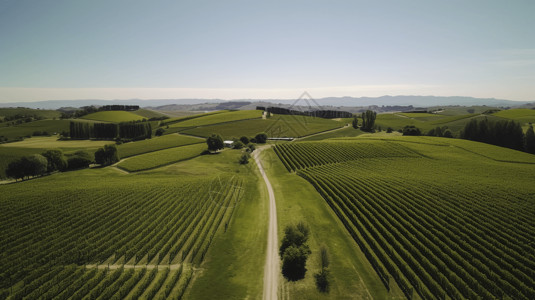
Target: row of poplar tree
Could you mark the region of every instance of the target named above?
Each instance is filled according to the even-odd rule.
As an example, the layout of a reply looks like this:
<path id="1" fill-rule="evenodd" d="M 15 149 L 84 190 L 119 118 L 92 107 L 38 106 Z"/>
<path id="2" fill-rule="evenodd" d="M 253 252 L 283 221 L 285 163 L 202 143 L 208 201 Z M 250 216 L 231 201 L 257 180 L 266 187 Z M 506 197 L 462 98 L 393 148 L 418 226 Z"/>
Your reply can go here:
<path id="1" fill-rule="evenodd" d="M 151 138 L 152 134 L 152 128 L 150 122 L 124 122 L 116 124 L 114 123 L 93 123 L 70 121 L 70 137 L 73 139 L 113 139 L 117 138 L 138 140 Z"/>

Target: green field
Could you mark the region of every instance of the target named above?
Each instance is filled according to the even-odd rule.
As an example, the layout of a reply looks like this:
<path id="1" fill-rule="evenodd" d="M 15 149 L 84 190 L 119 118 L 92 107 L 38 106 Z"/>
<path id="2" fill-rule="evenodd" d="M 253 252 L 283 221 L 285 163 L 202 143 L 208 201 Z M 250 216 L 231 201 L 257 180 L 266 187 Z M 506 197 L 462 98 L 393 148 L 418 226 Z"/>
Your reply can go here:
<path id="1" fill-rule="evenodd" d="M 18 125 L 6 127 L 0 127 L 0 136 L 4 136 L 11 140 L 16 139 L 22 137 L 27 137 L 32 135 L 36 131 L 44 132 L 45 131 L 49 134 L 60 133 L 63 131 L 69 131 L 69 120 L 40 120 L 36 121 L 25 123 Z"/>
<path id="2" fill-rule="evenodd" d="M 261 118 L 262 111 L 254 110 L 245 110 L 243 111 L 232 111 L 213 114 L 202 116 L 181 121 L 174 123 L 169 127 L 173 128 L 175 127 L 182 128 L 188 128 L 201 126 L 205 126 L 214 124 L 244 120 L 250 119 Z"/>
<path id="3" fill-rule="evenodd" d="M 116 166 L 127 171 L 132 172 L 151 169 L 180 161 L 193 158 L 200 155 L 203 151 L 207 149 L 207 145 L 204 143 L 196 143 L 198 144 L 189 145 L 161 150 L 139 155 L 125 159 Z"/>
<path id="4" fill-rule="evenodd" d="M 89 114 L 82 117 L 82 119 L 97 121 L 110 122 L 122 122 L 137 121 L 147 118 L 135 113 L 127 111 L 101 111 L 93 113 Z"/>
<path id="5" fill-rule="evenodd" d="M 489 151 L 479 143 L 438 138 L 418 138 L 403 142 L 404 137 L 371 140 L 364 137 L 344 142 L 339 141 L 277 145 L 275 150 L 289 170 L 298 170 L 298 175 L 308 180 L 318 191 L 340 219 L 387 287 L 395 281 L 407 296 L 416 295 L 425 298 L 444 297 L 461 298 L 509 296 L 514 299 L 530 299 L 534 297 L 535 254 L 531 245 L 534 229 L 535 202 L 531 201 L 535 188 L 533 184 L 533 155 L 493 146 L 494 155 L 504 158 L 524 156 L 514 164 L 487 157 Z M 400 156 L 400 149 L 412 150 L 410 155 Z M 365 155 L 354 155 L 358 151 Z M 351 156 L 359 157 L 348 161 Z"/>
<path id="6" fill-rule="evenodd" d="M 19 107 L 17 108 L 0 108 L 0 119 L 4 120 L 2 119 L 5 117 L 9 117 L 17 115 L 34 116 L 34 115 L 42 117 L 46 119 L 60 118 L 61 113 L 55 110 L 46 110 L 34 109 Z"/>
<path id="7" fill-rule="evenodd" d="M 511 119 L 521 123 L 524 127 L 524 129 L 527 129 L 527 124 L 531 123 L 535 123 L 535 109 L 510 109 L 508 110 L 503 110 L 493 114 L 493 116 L 499 117 L 502 118 Z"/>
<path id="8" fill-rule="evenodd" d="M 74 153 L 79 150 L 85 150 L 92 154 L 94 152 L 100 147 L 113 142 L 107 141 L 88 141 L 90 140 L 62 141 L 58 140 L 56 136 L 50 137 L 34 137 L 18 142 L 0 144 L 0 179 L 5 179 L 5 169 L 10 162 L 23 156 L 26 156 L 34 154 L 40 154 L 47 150 L 54 149 L 62 150 L 66 154 Z"/>
<path id="9" fill-rule="evenodd" d="M 225 149 L 214 154 L 200 155 L 208 148 L 204 138 L 216 132 L 226 140 L 265 132 L 271 137 L 300 137 L 293 141 L 271 141 L 256 148 L 275 194 L 279 246 L 287 225 L 303 221 L 310 227 L 309 246 L 311 251 L 303 280 L 289 281 L 278 273 L 279 298 L 286 299 L 535 299 L 535 252 L 532 244 L 535 231 L 535 172 L 535 155 L 472 141 L 424 136 L 402 136 L 400 132 L 385 133 L 389 126 L 395 130 L 413 124 L 424 132 L 438 126 L 447 126 L 457 135 L 471 119 L 487 118 L 493 120 L 530 118 L 531 110 L 505 110 L 492 115 L 459 113 L 444 114 L 406 113 L 378 114 L 376 123 L 383 131 L 370 134 L 347 125 L 349 119 L 333 120 L 300 116 L 278 115 L 263 120 L 260 111 L 221 111 L 165 120 L 163 136 L 117 145 L 120 162 L 111 166 L 55 173 L 18 182 L 4 181 L 0 188 L 0 299 L 259 299 L 263 297 L 264 268 L 267 251 L 269 200 L 267 188 L 253 160 L 242 166 L 238 162 L 244 150 Z M 5 166 L 15 158 L 60 148 L 67 156 L 81 149 L 91 154 L 112 141 L 58 140 L 56 136 L 28 138 L 18 142 L 0 144 L 0 177 L 4 175 Z M 69 125 L 69 120 L 42 120 L 0 129 L 23 133 Z M 319 292 L 314 275 L 320 271 L 320 247 L 327 248 L 330 263 L 328 292 Z M 145 119 L 157 115 L 152 112 L 140 110 Z M 151 123 L 156 131 L 160 121 Z M 78 119 L 83 122 L 97 122 L 89 119 Z"/>
<path id="10" fill-rule="evenodd" d="M 269 119 L 255 119 L 201 127 L 183 131 L 183 133 L 189 134 L 197 136 L 207 137 L 214 133 L 218 133 L 225 139 L 238 138 L 242 136 L 247 136 L 252 137 L 261 132 L 266 132 L 269 137 L 300 137 L 316 133 L 339 128 L 346 124 L 334 120 L 300 116 L 276 115 Z"/>
<path id="11" fill-rule="evenodd" d="M 22 148 L 33 148 L 56 149 L 68 150 L 70 149 L 95 148 L 102 147 L 107 144 L 111 144 L 115 143 L 111 141 L 87 140 L 59 140 L 57 136 L 53 136 L 49 137 L 34 137 L 17 142 L 2 144 L 1 143 L 0 147 L 11 148 L 11 147 Z"/>
<path id="12" fill-rule="evenodd" d="M 120 157 L 124 158 L 145 153 L 164 149 L 169 148 L 182 146 L 192 144 L 201 143 L 205 143 L 204 139 L 176 134 L 172 134 L 159 137 L 155 137 L 151 139 L 145 140 L 126 143 L 118 146 L 118 152 Z"/>
<path id="13" fill-rule="evenodd" d="M 182 122 L 193 119 L 222 113 L 229 112 L 227 111 L 224 110 L 220 111 L 216 111 L 204 113 L 197 113 L 193 112 L 184 114 L 185 113 L 174 113 L 179 115 L 179 116 L 164 120 L 161 124 L 167 125 L 174 124 L 172 123 Z"/>
<path id="14" fill-rule="evenodd" d="M 254 234 L 241 225 L 250 221 L 249 214 L 258 214 L 259 219 L 265 218 L 258 193 L 254 169 L 237 165 L 239 151 L 227 151 L 221 154 L 199 157 L 197 161 L 189 160 L 183 169 L 180 164 L 168 166 L 166 171 L 134 175 L 124 175 L 109 168 L 77 171 L 75 176 L 68 172 L 10 185 L 1 186 L 0 200 L 2 232 L 1 280 L 0 295 L 4 298 L 12 292 L 13 299 L 52 298 L 69 299 L 102 298 L 180 298 L 194 278 L 198 278 L 202 288 L 203 278 L 219 276 L 219 283 L 211 284 L 212 288 L 220 284 L 223 288 L 237 279 L 243 294 L 257 298 L 262 295 L 257 281 L 249 281 L 250 274 L 261 280 L 262 269 L 249 264 L 261 261 L 263 249 L 252 249 L 245 254 L 241 250 L 252 242 L 262 244 L 266 226 L 258 226 Z M 217 266 L 207 269 L 221 254 L 227 255 L 225 265 L 234 265 L 240 275 L 221 278 Z M 205 289 L 193 287 L 189 293 L 206 293 Z M 236 264 L 232 259 L 238 254 L 245 264 Z M 231 250 L 226 247 L 229 243 L 238 248 Z M 46 194 L 35 193 L 35 190 L 47 190 Z M 217 249 L 212 254 L 212 244 Z M 248 234 L 242 235 L 245 228 Z"/>
<path id="15" fill-rule="evenodd" d="M 306 180 L 288 171 L 272 150 L 264 150 L 262 161 L 274 190 L 277 203 L 278 235 L 280 241 L 284 233 L 284 226 L 302 221 L 310 226 L 310 239 L 308 243 L 312 252 L 306 264 L 306 270 L 305 278 L 296 282 L 288 281 L 280 275 L 280 297 L 286 299 L 400 299 L 403 295 L 400 289 L 393 285 L 389 293 L 385 288 L 362 252 L 356 246 L 342 223 L 314 188 Z M 319 263 L 320 257 L 319 250 L 322 245 L 327 247 L 331 263 L 329 268 L 331 276 L 330 282 L 331 286 L 328 293 L 320 293 L 317 289 L 314 282 L 314 274 L 321 268 Z"/>
<path id="16" fill-rule="evenodd" d="M 146 109 L 139 109 L 135 111 L 132 112 L 135 114 L 147 119 L 153 118 L 168 117 L 167 115 L 157 111 Z"/>

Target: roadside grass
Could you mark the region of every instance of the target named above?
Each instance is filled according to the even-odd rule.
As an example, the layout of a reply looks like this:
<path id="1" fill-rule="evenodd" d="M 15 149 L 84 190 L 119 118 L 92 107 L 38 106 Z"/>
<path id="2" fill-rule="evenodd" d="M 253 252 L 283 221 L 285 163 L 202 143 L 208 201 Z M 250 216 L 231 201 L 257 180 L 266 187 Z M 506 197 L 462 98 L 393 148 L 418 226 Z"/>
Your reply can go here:
<path id="1" fill-rule="evenodd" d="M 170 125 L 170 128 L 178 127 L 181 128 L 188 128 L 200 126 L 205 126 L 214 124 L 244 120 L 250 119 L 261 118 L 263 112 L 256 110 L 245 110 L 243 111 L 232 111 L 224 112 L 216 114 L 212 114 L 189 119 L 183 121 L 179 121 Z"/>
<path id="2" fill-rule="evenodd" d="M 214 133 L 218 133 L 225 139 L 238 138 L 242 136 L 252 137 L 261 132 L 266 132 L 269 137 L 301 137 L 316 133 L 343 127 L 345 124 L 340 121 L 304 116 L 275 115 L 268 119 L 261 119 L 247 120 L 207 126 L 184 130 L 183 133 L 198 136 L 207 137 Z"/>
<path id="3" fill-rule="evenodd" d="M 143 154 L 131 157 L 117 164 L 118 167 L 127 171 L 132 172 L 140 171 L 154 168 L 188 159 L 190 159 L 200 155 L 202 151 L 207 149 L 207 145 L 203 143 L 171 148 L 157 151 Z"/>
<path id="4" fill-rule="evenodd" d="M 266 249 L 266 242 L 269 209 L 266 188 L 252 159 L 247 166 L 232 164 L 238 161 L 242 151 L 234 150 L 225 150 L 218 154 L 212 155 L 207 155 L 159 169 L 163 172 L 171 172 L 176 171 L 180 174 L 194 174 L 199 175 L 214 169 L 224 170 L 246 178 L 246 183 L 243 187 L 244 196 L 236 210 L 226 232 L 220 230 L 213 243 L 200 270 L 196 274 L 192 285 L 185 298 L 190 299 L 261 299 L 263 290 L 263 278 Z"/>
<path id="5" fill-rule="evenodd" d="M 310 237 L 308 243 L 312 252 L 307 261 L 305 278 L 295 282 L 289 282 L 281 276 L 280 299 L 344 299 L 348 298 L 357 299 L 390 299 L 402 297 L 402 293 L 397 286 L 392 285 L 392 290 L 388 292 L 377 275 L 343 225 L 321 196 L 317 192 L 306 180 L 292 173 L 288 173 L 286 169 L 273 151 L 265 149 L 263 161 L 270 181 L 274 188 L 277 205 L 279 240 L 283 238 L 285 226 L 300 221 L 306 222 L 310 228 Z M 320 270 L 320 245 L 326 245 L 331 260 L 330 269 L 331 274 L 330 289 L 328 293 L 320 293 L 316 288 L 313 274 Z"/>
<path id="6" fill-rule="evenodd" d="M 205 140 L 199 138 L 177 134 L 170 134 L 159 137 L 154 137 L 150 139 L 126 143 L 122 144 L 117 147 L 120 158 L 124 158 L 149 152 L 175 147 L 199 143 L 204 143 Z"/>
<path id="7" fill-rule="evenodd" d="M 140 115 L 138 115 L 132 112 L 124 111 L 100 111 L 98 112 L 92 113 L 84 116 L 80 119 L 94 120 L 98 121 L 113 122 L 121 122 L 136 121 L 141 120 L 146 118 Z"/>

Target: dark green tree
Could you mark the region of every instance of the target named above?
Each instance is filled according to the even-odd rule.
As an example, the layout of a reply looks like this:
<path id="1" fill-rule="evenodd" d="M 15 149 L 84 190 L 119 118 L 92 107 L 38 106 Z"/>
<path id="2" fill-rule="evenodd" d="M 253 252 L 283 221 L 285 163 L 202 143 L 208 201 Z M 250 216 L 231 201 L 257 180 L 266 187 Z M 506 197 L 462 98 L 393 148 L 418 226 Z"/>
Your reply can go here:
<path id="1" fill-rule="evenodd" d="M 260 133 L 256 135 L 254 139 L 255 139 L 256 143 L 258 143 L 262 144 L 267 142 L 267 139 L 268 137 L 266 133 Z"/>
<path id="2" fill-rule="evenodd" d="M 242 149 L 245 145 L 240 141 L 235 141 L 233 144 L 233 148 L 236 149 Z"/>
<path id="3" fill-rule="evenodd" d="M 68 167 L 69 170 L 79 169 L 84 168 L 88 168 L 91 163 L 93 162 L 93 158 L 85 151 L 82 150 L 75 152 L 74 156 L 72 156 L 67 159 Z"/>
<path id="4" fill-rule="evenodd" d="M 318 273 L 314 274 L 315 282 L 316 282 L 316 286 L 320 292 L 328 292 L 329 288 L 329 269 L 327 268 L 322 268 Z"/>
<path id="5" fill-rule="evenodd" d="M 304 278 L 306 271 L 306 262 L 309 255 L 310 251 L 304 244 L 298 247 L 292 245 L 285 250 L 282 259 L 282 273 L 287 279 L 291 281 L 295 281 Z"/>
<path id="6" fill-rule="evenodd" d="M 352 127 L 356 129 L 358 128 L 358 118 L 356 114 L 353 116 Z"/>
<path id="7" fill-rule="evenodd" d="M 419 128 L 418 128 L 413 125 L 408 125 L 404 127 L 402 132 L 404 136 L 417 136 L 421 135 L 421 132 Z"/>
<path id="8" fill-rule="evenodd" d="M 39 154 L 35 154 L 28 157 L 27 156 L 28 163 L 27 176 L 39 176 L 44 174 L 47 170 L 48 163 L 47 159 L 43 156 Z"/>
<path id="9" fill-rule="evenodd" d="M 375 125 L 376 113 L 376 112 L 370 110 L 366 110 L 368 111 L 362 113 L 362 123 L 361 130 L 369 132 L 373 131 Z"/>
<path id="10" fill-rule="evenodd" d="M 60 171 L 64 171 L 67 167 L 67 161 L 63 154 L 61 150 L 48 150 L 42 153 L 42 155 L 46 158 L 48 162 L 47 167 L 47 172 L 49 173 L 57 170 Z"/>
<path id="11" fill-rule="evenodd" d="M 535 135 L 534 130 L 532 125 L 531 123 L 528 129 L 525 134 L 524 141 L 524 150 L 528 153 L 535 154 Z"/>
<path id="12" fill-rule="evenodd" d="M 23 179 L 25 176 L 23 163 L 21 159 L 17 159 L 15 160 L 10 162 L 7 167 L 5 171 L 7 177 L 12 178 L 16 180 L 19 179 Z"/>
<path id="13" fill-rule="evenodd" d="M 248 145 L 249 143 L 250 142 L 248 137 L 244 136 L 242 136 L 241 138 L 240 136 L 240 140 L 244 145 Z"/>
<path id="14" fill-rule="evenodd" d="M 105 145 L 104 148 L 100 148 L 96 151 L 94 155 L 95 157 L 95 162 L 100 165 L 105 166 L 113 164 L 119 161 L 119 159 L 116 146 L 114 145 Z"/>
<path id="15" fill-rule="evenodd" d="M 221 136 L 217 134 L 212 134 L 211 136 L 207 138 L 206 142 L 208 147 L 208 150 L 212 152 L 215 152 L 219 150 L 224 148 L 224 145 L 223 140 Z"/>
<path id="16" fill-rule="evenodd" d="M 282 241 L 281 246 L 278 253 L 282 256 L 286 248 L 292 246 L 299 246 L 303 245 L 307 242 L 309 235 L 309 228 L 304 222 L 300 222 L 296 225 L 289 225 L 285 227 L 285 234 Z"/>
<path id="17" fill-rule="evenodd" d="M 241 164 L 248 164 L 249 162 L 250 155 L 247 153 L 243 153 L 239 160 L 240 165 Z"/>
<path id="18" fill-rule="evenodd" d="M 155 133 L 155 136 L 162 136 L 165 131 L 163 128 L 158 128 Z"/>

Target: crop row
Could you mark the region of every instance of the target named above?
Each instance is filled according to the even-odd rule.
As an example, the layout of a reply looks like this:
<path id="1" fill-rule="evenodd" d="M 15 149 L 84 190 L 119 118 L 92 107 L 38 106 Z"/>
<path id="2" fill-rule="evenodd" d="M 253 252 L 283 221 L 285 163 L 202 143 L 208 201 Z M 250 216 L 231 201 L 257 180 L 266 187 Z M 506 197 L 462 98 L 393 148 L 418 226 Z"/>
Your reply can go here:
<path id="1" fill-rule="evenodd" d="M 93 187 L 91 196 L 75 188 L 72 194 L 68 192 L 61 194 L 48 193 L 45 197 L 30 197 L 21 202 L 19 198 L 3 199 L 1 206 L 10 208 L 1 213 L 6 216 L 0 222 L 5 230 L 0 234 L 4 242 L 0 247 L 3 254 L 0 260 L 2 266 L 0 296 L 7 290 L 19 299 L 26 298 L 32 295 L 48 295 L 53 298 L 68 294 L 67 299 L 84 288 L 84 294 L 90 293 L 108 298 L 123 286 L 137 282 L 136 275 L 127 268 L 118 278 L 106 277 L 108 281 L 120 282 L 113 286 L 103 283 L 97 272 L 82 272 L 79 266 L 88 265 L 151 265 L 184 263 L 197 265 L 202 262 L 214 236 L 222 224 L 229 223 L 234 208 L 241 198 L 241 178 L 219 178 L 223 185 L 219 190 L 206 190 L 212 179 L 185 180 L 180 183 L 169 181 L 169 184 L 153 186 L 147 184 L 129 185 L 119 188 Z M 87 287 L 80 278 L 84 277 L 93 276 L 84 280 L 89 282 L 93 279 L 106 288 L 86 291 Z"/>
<path id="2" fill-rule="evenodd" d="M 274 149 L 276 153 L 289 171 L 295 171 L 301 169 L 328 164 L 337 163 L 366 158 L 408 157 L 419 157 L 418 155 L 407 148 L 399 144 L 382 141 L 361 141 L 357 142 L 339 141 L 330 141 L 328 142 L 314 142 L 292 143 L 277 145 Z"/>
<path id="3" fill-rule="evenodd" d="M 508 296 L 517 299 L 531 299 L 535 296 L 534 285 L 535 267 L 530 253 L 524 253 L 517 251 L 526 247 L 522 240 L 501 231 L 499 226 L 490 222 L 475 223 L 457 207 L 445 204 L 451 201 L 469 201 L 460 197 L 450 200 L 446 190 L 441 194 L 430 193 L 424 188 L 413 186 L 410 193 L 401 185 L 392 184 L 390 180 L 369 179 L 361 174 L 355 175 L 352 168 L 339 166 L 336 168 L 322 167 L 305 170 L 299 173 L 311 182 L 335 210 L 339 216 L 352 224 L 348 230 L 359 230 L 358 234 L 352 233 L 355 238 L 364 237 L 357 242 L 366 253 L 372 251 L 404 290 L 410 291 L 411 287 L 400 277 L 399 270 L 423 298 L 443 298 L 447 295 L 455 299 L 464 298 L 471 299 Z M 380 277 L 385 278 L 384 272 L 379 271 Z M 480 208 L 479 213 L 485 214 L 485 210 Z M 450 219 L 442 218 L 448 214 Z"/>

